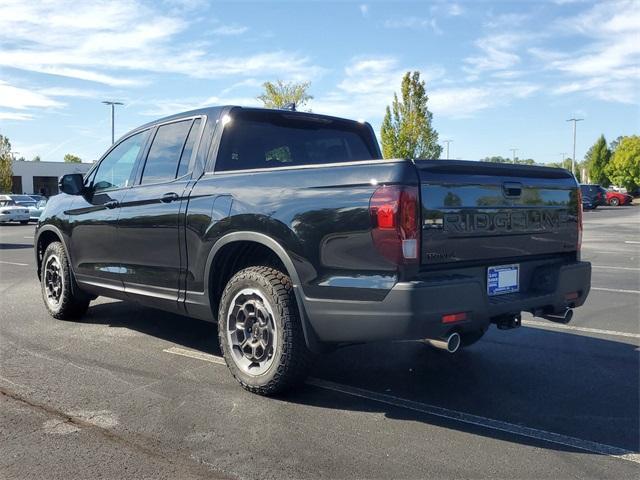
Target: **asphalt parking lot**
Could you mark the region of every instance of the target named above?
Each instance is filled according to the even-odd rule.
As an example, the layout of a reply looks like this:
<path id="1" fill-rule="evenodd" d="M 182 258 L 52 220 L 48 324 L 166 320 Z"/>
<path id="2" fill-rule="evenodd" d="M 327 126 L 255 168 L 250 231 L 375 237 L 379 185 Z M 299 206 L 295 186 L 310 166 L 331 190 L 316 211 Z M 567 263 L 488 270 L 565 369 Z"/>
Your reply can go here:
<path id="1" fill-rule="evenodd" d="M 309 382 L 298 391 L 281 398 L 262 398 L 243 391 L 222 364 L 213 325 L 118 301 L 97 299 L 82 322 L 55 321 L 44 310 L 35 273 L 32 247 L 34 226 L 0 225 L 0 476 L 4 478 L 413 478 L 637 478 L 640 474 L 640 207 L 607 207 L 585 213 L 583 257 L 593 262 L 592 290 L 586 305 L 575 312 L 573 323 L 565 327 L 526 315 L 523 327 L 510 331 L 490 330 L 483 340 L 453 357 L 412 342 L 352 346 L 319 358 Z"/>

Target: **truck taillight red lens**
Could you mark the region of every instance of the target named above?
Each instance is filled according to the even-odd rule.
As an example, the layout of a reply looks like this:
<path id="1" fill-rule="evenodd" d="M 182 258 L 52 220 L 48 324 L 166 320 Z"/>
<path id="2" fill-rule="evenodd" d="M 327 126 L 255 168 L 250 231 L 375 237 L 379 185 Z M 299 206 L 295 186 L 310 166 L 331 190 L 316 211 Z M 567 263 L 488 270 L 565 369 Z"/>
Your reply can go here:
<path id="1" fill-rule="evenodd" d="M 386 258 L 396 264 L 418 263 L 420 236 L 419 219 L 420 215 L 419 208 L 419 195 L 417 187 L 409 186 L 393 186 L 381 186 L 375 191 L 370 200 L 370 210 L 372 222 L 372 236 L 374 244 L 380 253 Z"/>

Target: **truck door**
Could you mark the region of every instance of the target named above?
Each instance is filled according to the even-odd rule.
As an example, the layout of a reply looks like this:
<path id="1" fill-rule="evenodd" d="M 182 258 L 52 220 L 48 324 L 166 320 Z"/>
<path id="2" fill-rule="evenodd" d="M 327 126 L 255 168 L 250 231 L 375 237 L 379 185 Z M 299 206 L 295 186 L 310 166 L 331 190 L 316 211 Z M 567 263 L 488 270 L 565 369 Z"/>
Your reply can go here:
<path id="1" fill-rule="evenodd" d="M 140 161 L 135 184 L 128 193 L 122 206 L 118 223 L 119 255 L 123 269 L 123 282 L 127 296 L 141 303 L 181 312 L 178 302 L 180 278 L 186 259 L 186 251 L 184 247 L 183 233 L 187 186 L 191 178 L 191 161 L 201 134 L 202 118 L 187 118 L 159 125 L 152 134 L 152 140 L 145 158 Z"/>
<path id="2" fill-rule="evenodd" d="M 120 261 L 120 246 L 117 239 L 117 222 L 122 203 L 134 179 L 134 167 L 146 144 L 150 130 L 146 130 L 134 134 L 124 139 L 110 150 L 85 180 L 86 190 L 85 194 L 74 197 L 68 218 L 70 231 L 71 259 L 76 279 L 88 289 L 106 289 L 117 292 L 122 292 L 124 287 L 122 280 L 122 267 Z"/>

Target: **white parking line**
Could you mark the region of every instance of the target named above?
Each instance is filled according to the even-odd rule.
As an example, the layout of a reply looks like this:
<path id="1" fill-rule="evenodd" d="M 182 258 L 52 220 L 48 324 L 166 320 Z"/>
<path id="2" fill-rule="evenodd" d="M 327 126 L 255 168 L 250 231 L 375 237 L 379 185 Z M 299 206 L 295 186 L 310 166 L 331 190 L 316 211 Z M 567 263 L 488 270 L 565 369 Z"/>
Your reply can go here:
<path id="1" fill-rule="evenodd" d="M 592 268 L 601 269 L 621 270 L 634 271 L 640 271 L 640 268 L 634 267 L 622 267 L 614 266 L 596 265 L 592 265 Z"/>
<path id="2" fill-rule="evenodd" d="M 559 324 L 551 322 L 546 322 L 531 320 L 522 320 L 522 325 L 532 326 L 536 326 L 566 330 L 571 330 L 589 333 L 603 334 L 605 335 L 625 337 L 636 338 L 640 338 L 640 334 L 607 330 L 585 327 L 581 327 L 570 325 Z"/>
<path id="3" fill-rule="evenodd" d="M 315 378 L 308 378 L 306 383 L 315 387 L 373 401 L 380 403 L 410 410 L 458 422 L 477 426 L 491 430 L 495 430 L 550 443 L 562 445 L 588 452 L 640 463 L 640 454 L 617 447 L 527 427 L 485 417 L 479 416 L 424 403 L 412 401 L 389 395 Z M 221 365 L 227 365 L 222 357 L 177 347 L 172 347 L 162 351 L 170 353 L 197 359 Z"/>
<path id="4" fill-rule="evenodd" d="M 591 290 L 621 293 L 640 294 L 640 290 L 634 290 L 618 289 L 599 287 L 591 287 Z"/>
<path id="5" fill-rule="evenodd" d="M 25 236 L 22 238 L 29 239 L 34 239 L 34 236 Z"/>
<path id="6" fill-rule="evenodd" d="M 630 244 L 640 244 L 640 241 L 626 241 L 623 243 Z"/>
<path id="7" fill-rule="evenodd" d="M 28 266 L 29 264 L 15 262 L 1 261 L 0 260 L 0 264 L 14 265 L 17 266 Z"/>
<path id="8" fill-rule="evenodd" d="M 186 349 L 177 347 L 171 347 L 162 351 L 164 352 L 202 360 L 222 365 L 226 365 L 225 360 L 221 357 L 196 351 Z"/>

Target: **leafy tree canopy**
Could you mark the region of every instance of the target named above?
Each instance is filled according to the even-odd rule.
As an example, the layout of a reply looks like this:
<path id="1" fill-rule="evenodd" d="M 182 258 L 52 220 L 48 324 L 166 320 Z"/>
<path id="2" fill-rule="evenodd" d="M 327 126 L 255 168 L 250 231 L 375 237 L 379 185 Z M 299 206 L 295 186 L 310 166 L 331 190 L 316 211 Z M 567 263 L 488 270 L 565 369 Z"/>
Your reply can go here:
<path id="1" fill-rule="evenodd" d="M 81 158 L 75 155 L 68 153 L 64 155 L 64 162 L 67 163 L 80 163 L 82 162 Z"/>
<path id="2" fill-rule="evenodd" d="M 604 135 L 601 135 L 591 148 L 588 151 L 585 157 L 585 162 L 589 172 L 589 176 L 592 182 L 607 187 L 610 183 L 608 175 L 607 177 L 606 169 L 611 157 L 611 152 L 607 145 Z"/>
<path id="3" fill-rule="evenodd" d="M 385 158 L 424 158 L 439 159 L 443 147 L 438 144 L 438 133 L 432 126 L 432 115 L 427 106 L 428 98 L 425 87 L 425 82 L 420 80 L 420 71 L 406 72 L 401 83 L 400 100 L 395 92 L 392 105 L 387 107 L 381 130 L 382 151 Z"/>
<path id="4" fill-rule="evenodd" d="M 640 186 L 640 136 L 634 135 L 622 137 L 619 142 L 616 149 L 613 153 L 611 160 L 606 168 L 607 174 L 612 181 L 616 184 L 625 187 L 630 190 Z"/>
<path id="5" fill-rule="evenodd" d="M 10 193 L 12 186 L 12 165 L 11 144 L 8 138 L 0 134 L 0 193 Z"/>
<path id="6" fill-rule="evenodd" d="M 281 80 L 274 82 L 265 82 L 263 85 L 264 93 L 256 98 L 263 103 L 263 106 L 267 108 L 282 108 L 288 104 L 293 103 L 299 111 L 308 101 L 314 98 L 308 92 L 310 86 L 310 82 L 285 82 Z"/>
<path id="7" fill-rule="evenodd" d="M 37 155 L 33 157 L 32 161 L 35 162 L 40 162 L 41 160 L 40 156 L 38 155 Z"/>

